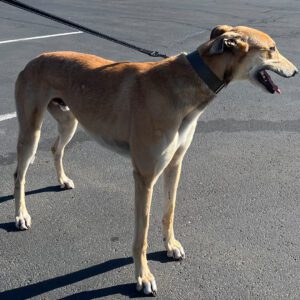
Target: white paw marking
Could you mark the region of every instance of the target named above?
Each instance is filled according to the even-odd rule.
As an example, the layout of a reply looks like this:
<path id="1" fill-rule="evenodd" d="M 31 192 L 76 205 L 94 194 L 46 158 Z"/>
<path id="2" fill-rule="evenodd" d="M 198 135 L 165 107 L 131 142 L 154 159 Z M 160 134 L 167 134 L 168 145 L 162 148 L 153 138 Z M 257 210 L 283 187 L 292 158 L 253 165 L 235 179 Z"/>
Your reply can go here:
<path id="1" fill-rule="evenodd" d="M 74 182 L 70 179 L 64 179 L 66 180 L 61 180 L 61 182 L 62 182 L 60 186 L 62 190 L 63 189 L 74 189 L 75 187 Z"/>
<path id="2" fill-rule="evenodd" d="M 31 226 L 31 218 L 27 211 L 22 213 L 20 213 L 20 215 L 15 217 L 15 224 L 17 228 L 17 229 L 22 230 L 28 230 Z"/>
<path id="3" fill-rule="evenodd" d="M 152 293 L 151 283 L 149 282 L 145 282 L 144 285 L 144 290 L 143 290 L 146 295 L 150 294 L 151 293 Z"/>
<path id="4" fill-rule="evenodd" d="M 154 296 L 156 296 L 157 292 L 157 287 L 156 282 L 154 278 L 151 280 L 147 279 L 143 279 L 139 275 L 138 280 L 136 287 L 137 291 L 141 292 L 142 290 L 145 295 L 149 295 L 151 294 Z M 152 273 L 150 277 L 153 277 Z M 145 276 L 146 278 L 149 276 Z"/>
<path id="5" fill-rule="evenodd" d="M 185 258 L 185 254 L 184 250 L 182 246 L 178 241 L 174 239 L 170 239 L 169 241 L 164 241 L 167 252 L 167 256 L 170 257 L 174 258 L 176 260 L 180 260 Z"/>

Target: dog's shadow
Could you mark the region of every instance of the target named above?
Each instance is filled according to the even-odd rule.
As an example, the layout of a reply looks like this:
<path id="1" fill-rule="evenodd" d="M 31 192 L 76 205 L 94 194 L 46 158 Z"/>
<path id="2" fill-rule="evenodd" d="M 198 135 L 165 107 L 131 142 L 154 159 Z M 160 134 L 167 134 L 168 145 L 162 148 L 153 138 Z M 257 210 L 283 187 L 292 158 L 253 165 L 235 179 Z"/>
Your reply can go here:
<path id="1" fill-rule="evenodd" d="M 56 186 L 50 186 L 26 192 L 25 195 L 26 196 L 42 193 L 51 192 L 61 192 L 65 190 L 66 189 L 62 189 L 59 185 L 54 185 Z M 2 229 L 8 232 L 16 232 L 20 231 L 16 229 L 15 224 L 14 222 L 9 222 L 7 223 L 1 223 L 0 225 L 0 229 Z M 14 199 L 14 195 L 8 195 L 4 196 L 0 196 L 0 203 L 2 203 Z"/>
<path id="2" fill-rule="evenodd" d="M 54 185 L 56 186 L 50 186 L 34 190 L 31 191 L 27 191 L 25 194 L 25 196 L 31 195 L 48 192 L 60 192 L 65 190 L 66 189 L 62 189 L 59 185 Z M 14 195 L 8 195 L 4 196 L 0 196 L 0 203 L 15 199 L 14 198 Z"/>
<path id="3" fill-rule="evenodd" d="M 13 289 L 1 292 L 0 293 L 0 299 L 28 299 L 71 284 L 96 276 L 133 263 L 133 260 L 130 256 L 125 258 L 120 258 L 109 260 L 103 263 L 93 266 L 71 273 L 50 279 L 36 283 Z M 146 296 L 137 292 L 134 283 L 128 283 L 104 288 L 96 290 L 86 291 L 80 292 L 61 299 L 92 299 L 115 295 L 122 295 L 131 298 L 138 298 Z M 165 263 L 173 261 L 171 258 L 168 258 L 165 251 L 159 251 L 148 254 L 148 259 L 154 261 Z"/>
<path id="4" fill-rule="evenodd" d="M 0 229 L 2 229 L 8 232 L 17 232 L 21 231 L 17 229 L 14 222 L 10 222 L 6 223 L 1 223 L 0 225 Z"/>
<path id="5" fill-rule="evenodd" d="M 130 256 L 125 258 L 121 258 L 113 259 L 97 265 L 71 273 L 43 281 L 17 288 L 0 292 L 0 299 L 28 299 L 74 283 L 96 276 L 133 263 L 133 260 Z M 145 297 L 145 295 L 137 292 L 134 283 L 128 283 L 104 288 L 96 290 L 86 291 L 80 292 L 61 299 L 91 299 L 100 298 L 113 295 L 122 295 L 131 298 L 136 298 Z M 165 251 L 159 251 L 148 254 L 147 256 L 149 260 L 165 263 L 173 261 L 171 258 L 168 258 Z M 30 195 L 47 192 L 60 192 L 65 190 L 59 187 L 61 186 L 50 186 L 43 188 L 26 192 L 26 195 Z M 17 232 L 14 222 L 9 222 L 0 224 L 0 227 L 8 232 Z M 14 199 L 14 195 L 0 196 L 0 203 Z"/>
<path id="6" fill-rule="evenodd" d="M 42 193 L 51 192 L 61 192 L 66 190 L 64 189 L 63 189 L 58 185 L 54 185 L 56 186 L 50 186 L 26 192 L 25 195 L 26 196 Z M 18 232 L 20 231 L 16 229 L 15 224 L 14 222 L 9 222 L 7 223 L 1 223 L 0 225 L 0 229 L 2 229 L 8 232 Z M 0 196 L 0 203 L 2 203 L 14 199 L 14 195 L 8 195 L 4 196 Z"/>

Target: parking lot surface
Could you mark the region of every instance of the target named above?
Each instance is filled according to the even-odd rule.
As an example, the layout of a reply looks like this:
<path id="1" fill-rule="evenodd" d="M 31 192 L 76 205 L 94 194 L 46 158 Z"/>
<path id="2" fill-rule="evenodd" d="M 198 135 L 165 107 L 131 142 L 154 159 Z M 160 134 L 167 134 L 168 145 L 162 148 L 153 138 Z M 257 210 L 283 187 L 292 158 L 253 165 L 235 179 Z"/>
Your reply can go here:
<path id="1" fill-rule="evenodd" d="M 234 83 L 221 92 L 200 118 L 194 140 L 185 159 L 179 188 L 175 222 L 176 235 L 185 248 L 187 258 L 181 262 L 171 262 L 164 251 L 161 232 L 162 190 L 161 180 L 156 184 L 152 205 L 149 238 L 149 263 L 158 285 L 158 299 L 300 299 L 300 264 L 300 85 L 299 76 L 289 80 L 273 75 L 274 81 L 281 87 L 282 95 L 267 94 L 247 82 Z M 18 74 L 29 60 L 43 52 L 61 50 L 70 50 L 96 54 L 116 61 L 146 61 L 151 59 L 137 52 L 83 33 L 58 36 L 76 30 L 0 3 L 0 272 L 0 299 L 119 299 L 144 297 L 135 291 L 134 270 L 131 255 L 131 247 L 133 236 L 133 181 L 130 161 L 99 146 L 79 128 L 65 152 L 65 169 L 76 185 L 75 190 L 63 191 L 59 189 L 50 151 L 51 146 L 56 136 L 56 125 L 49 115 L 45 120 L 35 163 L 29 169 L 26 182 L 27 206 L 33 220 L 32 228 L 25 232 L 17 232 L 14 227 L 13 174 L 16 164 L 16 143 L 18 132 L 17 120 L 14 116 L 14 83 Z M 296 65 L 300 66 L 300 2 L 296 0 L 238 1 L 198 1 L 194 0 L 136 1 L 27 0 L 26 3 L 143 47 L 174 55 L 184 51 L 189 52 L 208 39 L 212 28 L 219 24 L 246 25 L 265 31 L 275 39 L 281 52 Z M 27 40 L 23 39 L 50 35 L 56 36 Z"/>

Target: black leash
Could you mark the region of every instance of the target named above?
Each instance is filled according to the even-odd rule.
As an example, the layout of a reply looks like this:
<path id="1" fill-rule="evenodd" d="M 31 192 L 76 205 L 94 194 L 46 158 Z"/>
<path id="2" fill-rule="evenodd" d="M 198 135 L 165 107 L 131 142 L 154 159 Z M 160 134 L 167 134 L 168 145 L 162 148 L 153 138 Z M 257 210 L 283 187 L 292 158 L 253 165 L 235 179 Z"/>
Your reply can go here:
<path id="1" fill-rule="evenodd" d="M 93 35 L 116 43 L 153 57 L 169 58 L 168 56 L 157 51 L 148 50 L 120 40 L 81 25 L 76 23 L 54 15 L 36 8 L 28 5 L 16 0 L 0 0 L 2 2 L 30 12 L 44 17 L 71 27 L 75 28 L 79 30 Z M 204 62 L 197 51 L 195 51 L 187 55 L 188 60 L 196 72 L 199 76 L 209 87 L 213 91 L 217 94 L 226 84 L 218 78 L 209 68 Z"/>
<path id="2" fill-rule="evenodd" d="M 76 23 L 54 15 L 36 8 L 15 0 L 0 0 L 2 2 L 30 12 L 44 17 L 71 27 L 75 28 L 79 30 L 93 35 L 116 43 L 121 45 L 135 50 L 139 52 L 143 53 L 152 57 L 168 58 L 168 56 L 164 54 L 159 53 L 158 51 L 148 50 L 120 40 L 86 27 Z"/>

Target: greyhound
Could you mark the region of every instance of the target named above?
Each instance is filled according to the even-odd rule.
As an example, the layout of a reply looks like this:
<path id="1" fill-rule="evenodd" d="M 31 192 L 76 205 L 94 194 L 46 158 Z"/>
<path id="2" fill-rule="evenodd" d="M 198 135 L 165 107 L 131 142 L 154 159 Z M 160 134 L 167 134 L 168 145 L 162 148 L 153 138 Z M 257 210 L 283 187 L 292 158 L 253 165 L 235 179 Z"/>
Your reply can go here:
<path id="1" fill-rule="evenodd" d="M 162 222 L 162 231 L 164 244 L 168 256 L 178 260 L 184 258 L 185 254 L 183 247 L 175 237 L 173 228 L 176 193 L 181 172 L 182 160 L 192 141 L 199 116 L 220 90 L 231 82 L 239 80 L 248 80 L 255 85 L 270 93 L 281 93 L 280 89 L 272 80 L 267 70 L 288 78 L 298 73 L 298 69 L 279 52 L 273 39 L 265 33 L 249 27 L 221 25 L 212 30 L 210 39 L 189 54 L 181 54 L 156 62 L 115 62 L 92 55 L 73 52 L 59 52 L 45 53 L 30 61 L 17 78 L 15 92 L 19 131 L 17 150 L 18 164 L 14 175 L 15 181 L 14 193 L 16 208 L 15 219 L 17 228 L 24 231 L 31 226 L 31 218 L 25 206 L 25 176 L 29 165 L 37 149 L 44 114 L 47 109 L 58 123 L 58 136 L 52 148 L 58 180 L 62 188 L 70 189 L 75 187 L 73 181 L 65 174 L 62 161 L 65 147 L 74 135 L 78 122 L 97 141 L 122 154 L 129 155 L 132 161 L 135 190 L 135 227 L 133 251 L 137 289 L 147 294 L 156 294 L 157 286 L 154 277 L 149 269 L 146 256 L 150 209 L 153 187 L 160 175 L 164 177 L 164 206 Z"/>

